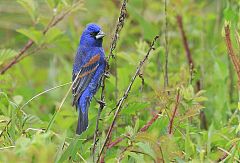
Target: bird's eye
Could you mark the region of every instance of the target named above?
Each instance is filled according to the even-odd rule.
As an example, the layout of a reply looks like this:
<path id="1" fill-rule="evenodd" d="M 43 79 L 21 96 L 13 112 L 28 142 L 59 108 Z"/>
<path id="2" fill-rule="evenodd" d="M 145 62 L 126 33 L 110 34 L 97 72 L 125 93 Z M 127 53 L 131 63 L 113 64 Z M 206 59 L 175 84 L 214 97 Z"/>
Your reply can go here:
<path id="1" fill-rule="evenodd" d="M 94 37 L 99 33 L 97 32 L 91 32 L 90 35 Z"/>

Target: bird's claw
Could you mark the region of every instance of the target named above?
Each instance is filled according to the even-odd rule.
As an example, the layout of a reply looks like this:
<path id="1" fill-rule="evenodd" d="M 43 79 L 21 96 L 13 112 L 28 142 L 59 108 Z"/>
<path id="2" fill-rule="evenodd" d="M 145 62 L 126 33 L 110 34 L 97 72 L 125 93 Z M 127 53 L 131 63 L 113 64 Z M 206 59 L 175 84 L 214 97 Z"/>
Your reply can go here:
<path id="1" fill-rule="evenodd" d="M 96 96 L 93 96 L 96 101 L 99 105 L 104 106 L 106 105 L 105 101 L 99 100 L 94 97 Z"/>
<path id="2" fill-rule="evenodd" d="M 110 76 L 109 72 L 105 72 L 104 75 L 106 78 L 110 78 Z"/>
<path id="3" fill-rule="evenodd" d="M 105 106 L 106 105 L 105 101 L 100 100 L 96 100 L 98 104 L 99 103 L 101 106 Z"/>

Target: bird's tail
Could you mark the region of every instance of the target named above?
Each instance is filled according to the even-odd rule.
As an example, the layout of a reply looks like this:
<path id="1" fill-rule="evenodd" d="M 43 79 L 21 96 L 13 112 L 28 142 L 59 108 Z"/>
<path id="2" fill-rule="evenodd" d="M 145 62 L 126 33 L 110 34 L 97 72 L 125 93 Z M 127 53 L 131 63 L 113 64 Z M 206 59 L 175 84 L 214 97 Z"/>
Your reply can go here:
<path id="1" fill-rule="evenodd" d="M 76 134 L 80 135 L 87 129 L 88 125 L 88 109 L 85 110 L 85 112 L 81 112 L 83 111 L 80 109 L 79 110 L 78 125 L 77 124 Z"/>

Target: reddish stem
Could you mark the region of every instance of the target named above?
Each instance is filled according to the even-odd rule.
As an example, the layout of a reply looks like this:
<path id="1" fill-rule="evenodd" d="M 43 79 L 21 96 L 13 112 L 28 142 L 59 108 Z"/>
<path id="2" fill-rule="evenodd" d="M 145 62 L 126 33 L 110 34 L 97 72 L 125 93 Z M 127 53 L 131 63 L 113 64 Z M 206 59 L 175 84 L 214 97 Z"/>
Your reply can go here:
<path id="1" fill-rule="evenodd" d="M 150 121 L 149 121 L 139 130 L 139 134 L 141 132 L 146 132 L 151 125 L 157 120 L 159 116 L 162 112 L 163 111 L 160 111 L 154 115 L 153 116 Z M 118 138 L 114 141 L 110 143 L 109 142 L 108 149 L 113 147 L 115 146 L 124 140 L 126 137 L 121 137 L 119 138 Z M 129 136 L 129 134 L 125 134 L 128 136 Z"/>
<path id="2" fill-rule="evenodd" d="M 172 131 L 174 119 L 176 115 L 180 100 L 180 89 L 178 89 L 176 99 L 176 103 L 174 109 L 173 114 L 170 120 L 169 127 L 169 134 L 172 134 Z"/>

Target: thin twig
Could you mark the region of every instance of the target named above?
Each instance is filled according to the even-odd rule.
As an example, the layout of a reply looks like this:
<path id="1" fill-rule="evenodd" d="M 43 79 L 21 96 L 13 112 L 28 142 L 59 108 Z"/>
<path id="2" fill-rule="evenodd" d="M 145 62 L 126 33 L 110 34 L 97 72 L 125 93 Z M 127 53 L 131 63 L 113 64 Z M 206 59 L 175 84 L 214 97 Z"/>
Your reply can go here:
<path id="1" fill-rule="evenodd" d="M 97 143 L 98 131 L 100 116 L 103 109 L 105 105 L 105 97 L 104 93 L 105 87 L 105 79 L 107 78 L 107 74 L 109 74 L 109 62 L 110 58 L 114 58 L 115 54 L 114 56 L 113 51 L 115 50 L 120 33 L 124 25 L 125 19 L 127 15 L 127 4 L 128 0 L 123 0 L 120 11 L 120 14 L 118 20 L 112 40 L 110 47 L 110 53 L 106 59 L 106 63 L 107 65 L 105 69 L 105 74 L 102 79 L 102 83 L 101 96 L 100 100 L 101 102 L 99 106 L 98 114 L 96 122 L 96 126 L 94 134 L 93 146 L 92 151 L 93 161 L 94 163 L 95 151 Z M 116 81 L 117 79 L 117 72 L 116 75 Z M 116 69 L 118 68 L 116 67 L 115 67 Z M 117 87 L 117 82 L 116 85 Z M 115 66 L 117 66 L 116 64 Z"/>
<path id="2" fill-rule="evenodd" d="M 0 74 L 3 74 L 15 64 L 16 64 L 18 59 L 34 44 L 33 40 L 28 40 L 27 44 L 21 49 L 19 53 L 15 56 L 11 62 L 10 62 L 4 67 L 0 70 Z"/>
<path id="3" fill-rule="evenodd" d="M 150 120 L 140 129 L 138 133 L 142 132 L 146 132 L 151 125 L 157 120 L 160 115 L 161 115 L 162 111 L 160 110 L 159 112 L 152 116 L 154 117 L 150 118 L 152 119 Z M 126 138 L 130 135 L 129 134 L 125 134 L 125 136 L 123 137 L 118 138 L 114 141 L 108 144 L 107 149 L 108 147 L 108 149 L 113 147 L 120 143 L 121 142 Z"/>
<path id="4" fill-rule="evenodd" d="M 163 114 L 162 113 L 162 110 L 161 110 L 153 116 L 151 120 L 140 129 L 140 132 L 144 132 L 147 131 L 150 126 L 158 119 L 159 115 Z"/>
<path id="5" fill-rule="evenodd" d="M 79 152 L 75 153 L 79 156 L 84 163 L 88 163 L 87 162 Z M 67 142 L 64 142 L 64 144 L 66 144 L 67 146 L 71 145 Z"/>
<path id="6" fill-rule="evenodd" d="M 56 89 L 70 84 L 73 82 L 67 82 L 69 83 L 62 84 L 51 88 L 39 93 L 38 94 L 34 96 L 30 99 L 24 104 L 21 106 L 20 110 L 21 110 L 33 100 L 38 97 L 48 92 Z"/>
<path id="7" fill-rule="evenodd" d="M 195 66 L 193 61 L 191 52 L 189 46 L 186 34 L 185 33 L 182 20 L 182 16 L 181 15 L 177 15 L 177 20 L 178 26 L 180 30 L 183 42 L 184 47 L 185 49 L 186 55 L 188 62 L 190 74 L 191 78 L 192 78 Z M 196 81 L 197 91 L 199 91 L 201 89 L 200 80 L 198 80 Z"/>
<path id="8" fill-rule="evenodd" d="M 24 104 L 21 106 L 19 110 L 22 111 L 23 111 L 23 108 L 27 105 L 33 100 L 38 97 L 48 92 L 64 86 L 71 84 L 73 82 L 70 82 L 60 85 L 54 87 L 46 90 L 42 92 L 41 92 L 38 94 L 34 96 L 30 99 Z M 2 136 L 3 132 L 5 132 L 7 127 L 10 125 L 11 121 L 10 119 L 9 121 L 5 127 L 3 131 L 2 129 L 2 131 L 0 134 L 0 138 Z M 24 111 L 23 114 L 25 114 Z"/>
<path id="9" fill-rule="evenodd" d="M 183 43 L 185 50 L 188 62 L 189 68 L 190 70 L 191 68 L 192 66 L 192 69 L 194 69 L 194 65 L 192 57 L 188 43 L 187 39 L 183 26 L 182 20 L 182 16 L 178 15 L 177 16 L 177 20 L 178 24 L 181 34 L 183 42 Z"/>
<path id="10" fill-rule="evenodd" d="M 0 134 L 0 137 L 2 137 L 3 133 L 6 131 L 12 120 L 10 119 L 7 124 L 4 128 Z"/>
<path id="11" fill-rule="evenodd" d="M 238 89 L 240 89 L 240 65 L 239 60 L 233 49 L 233 47 L 230 35 L 230 30 L 229 25 L 226 25 L 225 28 L 225 39 L 228 52 L 229 57 L 230 57 L 232 62 L 234 66 L 234 68 L 237 74 L 238 78 Z"/>
<path id="12" fill-rule="evenodd" d="M 124 154 L 128 149 L 132 147 L 132 144 L 129 145 L 122 149 L 121 153 L 118 155 L 121 155 L 117 158 L 117 162 L 121 162 L 122 158 L 123 160 Z"/>
<path id="13" fill-rule="evenodd" d="M 48 132 L 51 127 L 53 123 L 56 118 L 57 115 L 60 111 L 68 95 L 71 91 L 73 86 L 77 80 L 81 71 L 79 71 L 75 79 L 72 83 L 67 92 L 63 98 L 59 106 L 55 112 L 49 123 L 47 127 L 46 132 Z"/>
<path id="14" fill-rule="evenodd" d="M 144 64 L 148 58 L 150 53 L 154 48 L 155 43 L 159 36 L 156 36 L 153 40 L 147 53 L 142 61 L 140 61 L 139 66 L 138 66 L 134 75 L 131 80 L 129 85 L 121 99 L 118 102 L 116 106 L 116 110 L 114 115 L 113 120 L 108 130 L 106 137 L 102 146 L 99 153 L 98 159 L 97 163 L 101 157 L 102 153 L 106 146 L 110 136 L 111 136 L 112 131 L 113 127 L 114 126 L 118 116 L 121 110 L 122 106 L 124 102 L 127 98 L 129 93 L 136 78 L 138 76 L 141 69 Z"/>
<path id="15" fill-rule="evenodd" d="M 174 119 L 176 115 L 178 107 L 179 107 L 180 97 L 180 89 L 178 89 L 177 92 L 176 101 L 174 109 L 173 114 L 170 120 L 169 125 L 169 134 L 172 134 L 172 131 Z"/>
<path id="16" fill-rule="evenodd" d="M 165 32 L 164 30 L 165 34 L 165 67 L 164 82 L 164 88 L 166 89 L 168 86 L 169 81 L 168 80 L 168 55 L 169 51 L 168 46 L 168 26 L 167 11 L 167 0 L 164 1 L 165 15 Z"/>
<path id="17" fill-rule="evenodd" d="M 128 0 L 123 0 L 123 2 L 121 6 L 120 13 L 116 27 L 114 35 L 112 39 L 112 42 L 110 48 L 110 54 L 107 59 L 107 61 L 112 57 L 116 56 L 113 53 L 113 52 L 115 49 L 117 44 L 118 38 L 119 40 L 119 35 L 124 25 L 125 19 L 127 15 L 127 4 Z"/>
<path id="18" fill-rule="evenodd" d="M 220 162 L 224 160 L 229 156 L 233 156 L 232 155 L 229 151 L 231 151 L 234 146 L 233 144 L 228 151 L 220 147 L 217 147 L 218 149 L 224 152 L 224 155 L 222 157 L 217 160 L 217 162 Z M 240 163 L 240 161 L 237 157 L 233 157 L 235 161 L 236 161 Z"/>
<path id="19" fill-rule="evenodd" d="M 20 61 L 23 54 L 25 54 L 32 46 L 33 44 L 34 46 L 34 41 L 30 39 L 28 41 L 15 57 L 7 64 L 0 70 L 0 74 L 2 75 L 3 74 L 14 65 Z M 75 7 L 81 3 L 81 1 L 79 1 L 70 8 L 63 13 L 58 17 L 56 17 L 56 20 L 54 15 L 53 17 L 47 26 L 43 31 L 43 35 L 45 35 L 48 31 L 50 29 L 56 25 L 68 15 Z"/>
<path id="20" fill-rule="evenodd" d="M 3 150 L 8 149 L 15 148 L 15 146 L 8 146 L 6 147 L 1 147 L 0 150 Z"/>
<path id="21" fill-rule="evenodd" d="M 189 46 L 186 34 L 184 30 L 182 19 L 182 17 L 181 15 L 177 15 L 177 21 L 178 25 L 182 38 L 182 40 L 185 50 L 188 63 L 190 75 L 190 84 L 192 84 L 193 77 L 194 71 L 195 66 L 194 63 L 191 52 Z M 207 129 L 207 123 L 206 116 L 204 112 L 204 111 L 201 110 L 200 113 L 200 120 L 202 128 Z M 201 83 L 199 79 L 197 79 L 195 85 L 196 83 L 196 92 L 200 91 L 201 89 Z"/>
<path id="22" fill-rule="evenodd" d="M 114 141 L 108 144 L 107 148 L 109 149 L 115 146 L 124 140 L 126 137 L 120 137 L 118 138 Z"/>
<path id="23" fill-rule="evenodd" d="M 118 20 L 118 21 L 115 31 L 114 37 L 112 39 L 112 43 L 110 47 L 110 55 L 107 57 L 111 57 L 114 58 L 114 65 L 115 81 L 115 97 L 117 100 L 118 96 L 118 81 L 117 64 L 117 56 L 113 54 L 114 49 L 115 50 L 117 43 L 117 42 L 119 38 L 119 34 L 122 29 L 123 28 L 125 19 L 127 15 L 127 10 L 126 6 L 127 4 L 127 0 L 124 0 L 121 6 L 120 13 Z"/>

